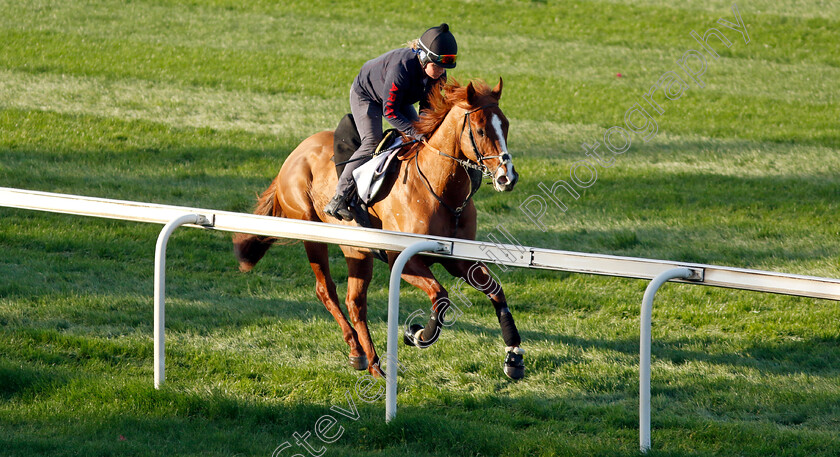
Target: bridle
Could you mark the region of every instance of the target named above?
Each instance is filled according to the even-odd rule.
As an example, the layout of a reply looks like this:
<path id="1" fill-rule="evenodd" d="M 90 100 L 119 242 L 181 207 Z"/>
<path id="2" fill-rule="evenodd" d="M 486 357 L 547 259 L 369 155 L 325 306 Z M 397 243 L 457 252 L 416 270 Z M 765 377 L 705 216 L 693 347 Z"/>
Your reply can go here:
<path id="1" fill-rule="evenodd" d="M 425 186 L 441 205 L 453 214 L 455 218 L 455 223 L 453 231 L 453 237 L 457 230 L 459 219 L 464 209 L 480 187 L 482 177 L 493 177 L 503 164 L 511 160 L 509 154 L 505 153 L 491 156 L 486 156 L 481 153 L 475 140 L 470 115 L 476 112 L 499 105 L 496 103 L 490 103 L 464 113 L 464 122 L 459 137 L 459 143 L 461 145 L 464 131 L 468 132 L 471 146 L 477 159 L 477 163 L 469 160 L 461 159 L 445 153 L 434 147 L 424 140 L 421 142 L 427 147 L 435 151 L 440 155 L 453 160 L 461 165 L 465 170 L 470 178 L 472 183 L 470 192 L 460 206 L 456 208 L 452 208 L 437 195 L 431 187 L 429 181 L 420 169 L 418 157 L 419 153 L 414 156 L 416 170 L 423 179 Z M 483 163 L 486 159 L 501 159 L 499 165 L 492 171 Z M 476 178 L 469 170 L 474 170 L 482 174 Z"/>
<path id="2" fill-rule="evenodd" d="M 490 156 L 483 155 L 477 145 L 474 135 L 470 115 L 476 112 L 492 107 L 497 107 L 498 103 L 491 103 L 467 112 L 464 114 L 465 120 L 459 138 L 459 143 L 463 136 L 464 129 L 468 130 L 469 139 L 475 155 L 484 175 L 490 177 L 494 176 L 502 164 L 511 160 L 510 155 L 506 153 Z M 501 159 L 495 169 L 491 172 L 488 167 L 484 164 L 484 161 L 490 159 Z"/>
<path id="3" fill-rule="evenodd" d="M 459 137 L 459 145 L 462 141 L 464 130 L 467 131 L 472 149 L 477 159 L 477 163 L 467 160 L 457 158 L 434 148 L 439 154 L 455 161 L 462 165 L 463 167 L 473 169 L 481 172 L 484 177 L 493 177 L 501 166 L 506 162 L 511 160 L 510 154 L 504 153 L 496 155 L 488 156 L 482 154 L 476 143 L 471 120 L 470 115 L 488 108 L 497 107 L 498 103 L 490 103 L 464 113 L 464 122 Z M 501 159 L 497 167 L 492 171 L 483 163 L 486 159 Z M 428 143 L 423 142 L 428 146 Z"/>

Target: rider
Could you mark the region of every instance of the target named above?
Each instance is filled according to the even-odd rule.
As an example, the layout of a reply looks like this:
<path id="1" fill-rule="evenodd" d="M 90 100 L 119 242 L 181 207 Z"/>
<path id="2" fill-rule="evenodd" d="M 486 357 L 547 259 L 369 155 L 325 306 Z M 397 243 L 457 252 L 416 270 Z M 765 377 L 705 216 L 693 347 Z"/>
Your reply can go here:
<path id="1" fill-rule="evenodd" d="M 417 136 L 412 123 L 419 118 L 412 104 L 419 102 L 421 109 L 426 107 L 429 93 L 440 78 L 446 79 L 446 69 L 456 68 L 457 43 L 447 24 L 443 22 L 440 26 L 428 28 L 418 40 L 411 43 L 409 47 L 393 50 L 365 63 L 353 82 L 350 93 L 350 106 L 361 140 L 361 145 L 354 153 L 339 178 L 335 195 L 324 209 L 325 213 L 337 219 L 352 220 L 353 214 L 349 208 L 349 197 L 354 185 L 352 172 L 364 162 L 360 159 L 372 154 L 383 136 L 382 125 L 383 114 L 391 125 L 410 137 Z"/>

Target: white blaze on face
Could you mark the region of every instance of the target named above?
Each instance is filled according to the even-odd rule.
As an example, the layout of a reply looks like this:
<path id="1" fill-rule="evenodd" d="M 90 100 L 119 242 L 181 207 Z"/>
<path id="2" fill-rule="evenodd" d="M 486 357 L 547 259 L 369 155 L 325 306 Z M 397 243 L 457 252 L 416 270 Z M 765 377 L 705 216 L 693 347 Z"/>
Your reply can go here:
<path id="1" fill-rule="evenodd" d="M 502 122 L 498 115 L 494 113 L 491 120 L 491 124 L 495 130 L 499 143 L 503 158 L 501 163 L 504 167 L 504 173 L 501 166 L 499 167 L 494 178 L 494 185 L 499 191 L 498 180 L 502 175 L 506 176 L 508 184 L 514 182 L 514 170 L 510 154 L 507 149 L 506 142 L 502 127 Z"/>

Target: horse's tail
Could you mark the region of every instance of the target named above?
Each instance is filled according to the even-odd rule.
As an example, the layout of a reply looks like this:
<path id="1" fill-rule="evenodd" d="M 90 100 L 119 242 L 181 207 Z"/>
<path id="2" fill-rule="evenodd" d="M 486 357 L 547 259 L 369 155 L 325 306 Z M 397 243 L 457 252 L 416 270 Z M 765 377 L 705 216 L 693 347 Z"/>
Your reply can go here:
<path id="1" fill-rule="evenodd" d="M 236 233 L 233 238 L 234 247 L 234 251 L 238 261 L 240 271 L 245 272 L 250 271 L 263 256 L 276 240 L 277 238 L 250 234 Z M 259 198 L 253 214 L 279 217 L 283 217 L 282 209 L 278 200 L 278 176 L 263 193 Z"/>

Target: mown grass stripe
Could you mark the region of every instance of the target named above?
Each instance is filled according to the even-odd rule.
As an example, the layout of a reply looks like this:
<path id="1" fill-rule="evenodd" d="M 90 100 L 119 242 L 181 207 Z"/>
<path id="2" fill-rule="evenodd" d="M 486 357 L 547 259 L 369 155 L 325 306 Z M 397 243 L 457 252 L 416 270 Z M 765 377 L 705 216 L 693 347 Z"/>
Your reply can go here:
<path id="1" fill-rule="evenodd" d="M 338 57 L 365 60 L 371 55 L 384 50 L 360 44 L 373 42 L 381 33 L 365 29 L 362 34 L 352 33 L 346 25 L 339 31 L 330 28 L 329 18 L 316 19 L 296 13 L 287 13 L 280 17 L 250 13 L 236 13 L 226 10 L 201 9 L 178 20 L 175 7 L 147 6 L 112 6 L 107 9 L 110 14 L 90 17 L 90 5 L 69 3 L 64 7 L 53 5 L 46 10 L 63 20 L 46 21 L 38 8 L 25 9 L 36 12 L 30 18 L 19 11 L 6 17 L 15 18 L 7 24 L 8 29 L 36 30 L 114 40 L 119 39 L 159 46 L 164 44 L 175 47 L 203 47 L 261 52 L 270 51 L 279 56 L 305 55 L 331 59 Z M 606 46 L 579 41 L 560 41 L 521 34 L 504 35 L 466 34 L 463 40 L 464 55 L 474 57 L 470 65 L 481 73 L 505 70 L 535 74 L 561 74 L 570 79 L 588 79 L 597 81 L 614 76 L 615 72 L 603 70 L 609 67 L 624 68 L 624 74 L 639 74 L 637 65 L 651 72 L 669 70 L 686 49 L 698 46 L 687 34 L 663 47 L 648 49 L 635 46 Z M 836 68 L 816 64 L 802 73 L 810 75 L 810 82 L 802 84 L 790 79 L 793 68 L 784 71 L 787 65 L 752 57 L 748 63 L 733 62 L 718 66 L 726 75 L 747 69 L 748 79 L 763 84 L 751 84 L 750 88 L 766 93 L 778 92 L 780 96 L 825 100 L 839 77 Z M 754 47 L 769 47 L 758 38 L 750 46 L 736 39 L 734 49 L 750 50 Z M 116 20 L 129 21 L 132 28 L 113 31 L 109 25 Z M 286 42 L 298 36 L 306 36 L 306 46 L 284 46 Z M 398 34 L 400 30 L 388 25 L 385 36 Z M 525 54 L 505 52 L 505 48 L 529 50 Z M 773 91 L 773 83 L 784 85 L 785 90 Z M 246 29 L 233 25 L 242 22 L 252 24 Z M 724 30 L 731 37 L 738 38 L 736 31 Z"/>
<path id="2" fill-rule="evenodd" d="M 6 106 L 24 110 L 45 110 L 63 114 L 81 114 L 124 121 L 142 120 L 180 128 L 190 127 L 240 131 L 281 136 L 292 146 L 317 130 L 331 129 L 342 108 L 338 102 L 289 94 L 270 95 L 217 90 L 142 81 L 121 80 L 117 82 L 100 78 L 81 78 L 0 71 L 4 81 L 0 94 Z M 563 156 L 559 169 L 583 157 L 582 142 L 591 142 L 604 133 L 598 125 L 559 123 L 512 118 L 511 142 L 518 157 Z M 722 150 L 728 147 L 742 148 L 743 144 L 737 141 L 707 137 L 674 135 L 663 132 L 658 135 L 655 144 L 637 145 L 627 158 L 633 162 L 655 160 L 665 169 L 696 169 L 697 163 L 684 163 L 690 156 L 711 148 Z M 768 164 L 773 161 L 773 168 L 756 167 L 746 172 L 750 175 L 778 174 L 782 169 L 802 176 L 823 170 L 836 155 L 832 149 L 802 146 L 796 147 L 797 155 L 790 155 L 790 146 L 767 143 L 754 148 L 753 160 Z M 743 174 L 727 156 L 722 154 L 720 160 L 702 166 L 718 172 Z M 6 136 L 6 144 L 13 144 L 13 127 Z M 11 127 L 22 120 L 18 119 L 7 123 Z M 758 157 L 760 147 L 764 158 Z M 547 140 L 538 140 L 542 134 Z"/>
<path id="3" fill-rule="evenodd" d="M 798 0 L 744 0 L 734 2 L 744 9 L 753 14 L 787 16 L 798 18 L 819 18 L 835 20 L 840 19 L 840 4 L 827 0 L 818 0 L 805 2 Z M 664 7 L 690 11 L 703 11 L 709 13 L 718 13 L 729 10 L 733 2 L 729 0 L 684 0 L 677 3 L 666 0 L 601 0 L 605 3 L 627 4 L 642 6 Z"/>
<path id="4" fill-rule="evenodd" d="M 69 113 L 87 114 L 124 120 L 140 119 L 173 126 L 233 130 L 303 139 L 317 131 L 334 128 L 342 112 L 349 110 L 344 100 L 331 99 L 288 93 L 270 94 L 191 86 L 182 86 L 164 82 L 96 77 L 79 77 L 71 75 L 35 74 L 0 70 L 3 85 L 0 89 L 0 105 L 27 110 L 39 110 Z"/>
<path id="5" fill-rule="evenodd" d="M 156 84 L 146 81 L 112 83 L 113 75 L 97 77 L 91 79 L 41 76 L 24 77 L 18 72 L 7 72 L 8 82 L 0 91 L 4 93 L 7 106 L 100 114 L 104 111 L 125 118 L 148 118 L 150 109 L 153 118 L 196 126 L 220 128 L 243 128 L 250 131 L 278 133 L 285 132 L 299 138 L 320 130 L 332 128 L 341 113 L 347 111 L 342 97 L 327 98 L 295 94 L 268 95 L 239 90 L 229 91 L 176 86 L 170 83 Z M 659 116 L 660 130 L 679 134 L 696 131 L 710 136 L 756 139 L 762 141 L 788 141 L 792 138 L 833 147 L 840 145 L 840 138 L 834 126 L 839 105 L 796 101 L 769 101 L 766 97 L 721 94 L 711 89 L 690 88 L 678 101 L 664 103 L 666 114 Z M 513 100 L 507 112 L 512 118 L 545 119 L 563 123 L 596 123 L 604 126 L 621 125 L 624 112 L 641 99 L 642 91 L 629 91 L 620 84 L 581 83 L 577 81 L 562 84 L 565 89 L 551 100 L 535 95 L 551 89 L 559 81 L 532 77 L 521 78 L 514 74 L 509 79 L 505 100 Z M 755 127 L 769 123 L 779 127 L 767 136 Z M 266 127 L 253 113 L 277 120 Z M 740 80 L 729 85 L 732 92 L 741 85 L 750 85 L 749 81 Z M 147 91 L 146 99 L 131 99 L 138 90 Z M 799 133 L 806 122 L 810 129 L 809 135 L 804 137 Z M 85 109 L 86 100 L 94 98 L 94 107 Z M 246 106 L 253 114 L 240 115 Z M 598 108 L 598 114 L 593 116 L 590 108 Z M 32 91 L 40 84 L 41 91 Z"/>
<path id="6" fill-rule="evenodd" d="M 526 36 L 561 41 L 583 41 L 605 45 L 621 45 L 637 49 L 680 48 L 678 44 L 693 28 L 701 33 L 713 26 L 720 17 L 733 20 L 729 2 L 709 11 L 685 10 L 673 5 L 663 6 L 581 1 L 555 2 L 483 2 L 481 6 L 449 0 L 438 2 L 438 9 L 459 20 L 449 20 L 463 36 Z M 840 31 L 837 19 L 805 18 L 776 14 L 774 7 L 751 9 L 747 2 L 740 6 L 741 15 L 750 28 L 752 38 L 769 46 L 761 49 L 734 48 L 721 55 L 747 56 L 785 63 L 800 62 L 824 63 L 834 66 L 840 65 L 832 43 L 838 42 Z M 361 29 L 378 31 L 382 37 L 388 38 L 394 30 L 426 30 L 427 5 L 421 1 L 384 3 L 371 0 L 339 6 L 326 0 L 314 2 L 285 2 L 257 1 L 243 4 L 234 0 L 220 0 L 201 4 L 202 8 L 212 5 L 223 11 L 254 12 L 280 17 L 306 10 L 311 17 L 359 24 Z M 193 8 L 198 4 L 189 0 L 177 3 L 183 8 Z M 821 10 L 817 3 L 804 7 L 811 11 Z M 379 15 L 366 14 L 373 10 Z M 390 18 L 384 22 L 379 17 Z"/>
<path id="7" fill-rule="evenodd" d="M 78 35 L 49 32 L 14 31 L 2 30 L 0 39 L 8 45 L 0 49 L 0 61 L 5 68 L 36 73 L 66 73 L 84 76 L 101 76 L 113 79 L 130 78 L 219 87 L 237 90 L 249 90 L 269 93 L 288 92 L 311 96 L 334 97 L 348 92 L 354 74 L 344 73 L 340 69 L 359 67 L 364 62 L 339 58 L 328 61 L 320 58 L 300 56 L 279 56 L 268 50 L 260 52 L 256 51 L 218 50 L 193 47 L 176 47 L 111 39 L 93 40 Z M 303 67 L 322 76 L 314 83 L 308 83 L 296 77 Z"/>

